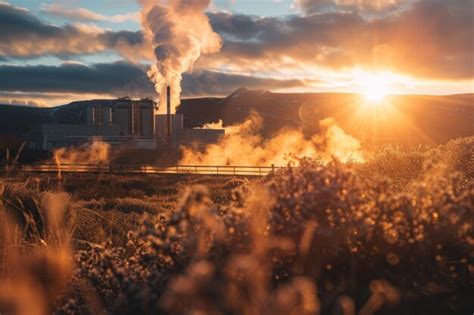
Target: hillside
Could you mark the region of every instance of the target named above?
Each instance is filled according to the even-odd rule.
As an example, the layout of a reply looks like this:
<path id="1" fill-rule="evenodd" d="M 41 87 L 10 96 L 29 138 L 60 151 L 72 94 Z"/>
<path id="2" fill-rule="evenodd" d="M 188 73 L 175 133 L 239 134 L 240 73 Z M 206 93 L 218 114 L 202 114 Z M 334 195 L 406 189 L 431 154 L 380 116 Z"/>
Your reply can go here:
<path id="1" fill-rule="evenodd" d="M 359 95 L 354 94 L 320 93 L 309 94 L 273 93 L 266 91 L 255 91 L 242 88 L 223 99 L 212 99 L 202 104 L 194 100 L 183 100 L 182 104 L 177 111 L 185 115 L 185 127 L 192 127 L 199 126 L 206 122 L 222 119 L 225 126 L 241 121 L 252 111 L 259 113 L 265 120 L 263 134 L 268 135 L 272 134 L 285 127 L 301 127 L 309 133 L 317 132 L 319 120 L 329 117 L 334 117 L 339 125 L 350 133 L 367 142 L 397 142 L 414 144 L 419 143 L 446 143 L 449 139 L 474 135 L 474 94 L 441 96 L 408 95 L 392 96 L 387 99 L 387 105 L 377 106 L 366 105 Z"/>
<path id="2" fill-rule="evenodd" d="M 263 90 L 250 90 L 242 87 L 225 98 L 204 98 L 184 99 L 176 112 L 184 114 L 186 127 L 191 128 L 222 119 L 226 126 L 242 121 L 253 111 L 259 113 L 265 121 L 262 133 L 268 136 L 285 127 L 301 127 L 309 134 L 317 132 L 319 120 L 328 117 L 334 117 L 339 125 L 365 142 L 376 143 L 385 142 L 408 143 L 446 143 L 449 139 L 474 135 L 474 94 L 442 96 L 406 95 L 392 96 L 387 99 L 388 106 L 365 106 L 359 95 L 353 94 L 321 93 L 306 94 L 300 93 L 274 93 Z M 90 100 L 76 102 L 53 108 L 38 108 L 7 105 L 0 105 L 0 136 L 19 136 L 28 132 L 33 125 L 43 122 L 72 123 L 85 122 L 85 110 L 88 105 L 100 103 L 107 104 L 114 100 Z"/>

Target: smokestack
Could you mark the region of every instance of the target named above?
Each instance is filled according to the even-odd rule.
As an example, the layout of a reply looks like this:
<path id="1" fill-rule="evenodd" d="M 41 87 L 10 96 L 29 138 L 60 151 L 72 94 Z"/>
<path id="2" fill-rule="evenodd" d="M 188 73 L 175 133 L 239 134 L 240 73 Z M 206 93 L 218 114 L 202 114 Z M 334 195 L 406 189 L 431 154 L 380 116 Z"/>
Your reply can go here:
<path id="1" fill-rule="evenodd" d="M 172 146 L 171 145 L 172 138 L 171 131 L 171 88 L 168 84 L 167 89 L 167 139 L 168 145 Z"/>

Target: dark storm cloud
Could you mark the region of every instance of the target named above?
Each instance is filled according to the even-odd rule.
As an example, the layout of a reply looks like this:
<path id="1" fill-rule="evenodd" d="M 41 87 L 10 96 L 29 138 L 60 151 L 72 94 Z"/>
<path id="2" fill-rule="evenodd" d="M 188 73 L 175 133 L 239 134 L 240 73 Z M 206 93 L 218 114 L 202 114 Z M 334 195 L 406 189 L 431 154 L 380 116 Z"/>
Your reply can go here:
<path id="1" fill-rule="evenodd" d="M 349 68 L 356 66 L 379 69 L 390 70 L 420 77 L 440 79 L 469 79 L 474 77 L 474 40 L 472 34 L 474 19 L 474 9 L 472 0 L 425 0 L 411 3 L 400 11 L 380 18 L 374 17 L 368 18 L 356 12 L 342 12 L 338 11 L 300 16 L 288 16 L 283 18 L 248 16 L 238 14 L 216 13 L 209 14 L 213 27 L 225 40 L 220 54 L 209 59 L 214 66 L 221 57 L 221 64 L 229 63 L 246 67 L 250 65 L 260 65 L 264 69 L 290 58 L 298 65 L 312 65 L 334 69 Z M 338 1 L 338 3 L 348 3 L 351 1 Z"/>
<path id="2" fill-rule="evenodd" d="M 155 96 L 155 90 L 145 73 L 146 69 L 126 62 L 117 62 L 108 64 L 98 64 L 91 66 L 87 66 L 79 64 L 67 63 L 60 66 L 22 66 L 0 65 L 0 91 L 7 91 L 72 93 L 88 93 L 139 96 Z"/>
<path id="3" fill-rule="evenodd" d="M 304 87 L 305 83 L 301 80 L 291 79 L 287 80 L 270 78 L 231 74 L 227 73 L 210 71 L 198 71 L 191 73 L 186 73 L 183 77 L 182 86 L 183 84 L 183 94 L 187 96 L 214 95 L 227 95 L 241 87 L 250 87 L 253 89 L 267 89 L 271 90 L 287 88 Z"/>
<path id="4" fill-rule="evenodd" d="M 12 57 L 21 57 L 26 58 L 47 55 L 70 55 L 95 53 L 111 49 L 115 49 L 124 55 L 128 55 L 133 48 L 138 51 L 143 50 L 144 39 L 141 32 L 122 31 L 118 32 L 106 31 L 97 27 L 81 25 L 71 25 L 57 26 L 45 23 L 26 10 L 4 3 L 0 3 L 0 55 Z M 137 55 L 134 51 L 133 56 Z"/>

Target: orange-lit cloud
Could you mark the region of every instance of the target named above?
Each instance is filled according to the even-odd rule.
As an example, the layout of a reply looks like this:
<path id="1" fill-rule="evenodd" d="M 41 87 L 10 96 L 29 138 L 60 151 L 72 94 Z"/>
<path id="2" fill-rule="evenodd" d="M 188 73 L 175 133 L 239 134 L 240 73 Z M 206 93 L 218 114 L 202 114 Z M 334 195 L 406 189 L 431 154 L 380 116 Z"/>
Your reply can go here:
<path id="1" fill-rule="evenodd" d="M 242 85 L 261 89 L 305 91 L 357 92 L 357 77 L 353 74 L 358 68 L 367 73 L 390 73 L 399 78 L 390 89 L 395 93 L 457 93 L 474 91 L 474 40 L 472 34 L 474 20 L 472 0 L 295 0 L 294 4 L 301 9 L 296 16 L 265 17 L 212 11 L 200 16 L 204 21 L 208 18 L 212 29 L 198 34 L 214 31 L 222 38 L 222 49 L 209 49 L 213 54 L 201 55 L 192 68 L 183 75 L 183 91 L 185 95 L 226 95 Z M 42 66 L 17 66 L 15 76 L 1 81 L 0 90 L 5 92 L 82 93 L 96 94 L 99 86 L 110 84 L 104 94 L 118 93 L 122 95 L 148 92 L 149 85 L 143 84 L 144 88 L 137 87 L 136 78 L 143 78 L 143 72 L 149 68 L 141 66 L 140 62 L 157 63 L 150 37 L 142 32 L 112 31 L 91 25 L 69 24 L 58 26 L 41 20 L 28 11 L 0 1 L 0 63 L 53 55 L 65 59 L 103 52 L 117 52 L 138 65 L 114 74 L 117 65 L 110 62 L 110 67 L 91 65 L 82 67 L 78 66 L 68 76 L 64 75 L 64 66 L 38 69 Z M 56 5 L 44 7 L 64 15 L 71 14 L 70 19 L 85 21 L 100 21 L 109 17 L 89 11 L 79 11 Z M 94 77 L 77 82 L 85 67 L 95 71 L 88 71 Z M 39 79 L 45 69 L 57 80 L 44 81 Z M 205 0 L 197 3 L 201 11 L 209 2 Z M 116 82 L 124 76 L 128 81 Z M 3 75 L 8 68 L 0 68 Z M 106 83 L 97 84 L 98 80 Z"/>
<path id="2" fill-rule="evenodd" d="M 236 68 L 240 65 L 242 70 L 250 67 L 254 70 L 266 71 L 276 69 L 282 65 L 297 67 L 316 67 L 340 71 L 357 67 L 362 67 L 368 70 L 379 69 L 396 72 L 421 78 L 448 80 L 466 80 L 474 77 L 474 40 L 471 35 L 474 21 L 472 1 L 466 0 L 443 1 L 439 0 L 429 0 L 411 3 L 402 7 L 403 9 L 381 17 L 367 17 L 356 12 L 343 10 L 325 13 L 318 13 L 281 18 L 273 17 L 262 17 L 225 13 L 214 13 L 209 15 L 214 29 L 225 39 L 221 54 L 208 59 L 206 64 L 216 67 L 232 64 Z M 325 1 L 332 4 L 336 1 Z M 365 2 L 356 1 L 361 5 Z M 388 4 L 395 2 L 387 0 Z"/>
<path id="3" fill-rule="evenodd" d="M 61 17 L 76 21 L 99 22 L 107 22 L 120 23 L 128 21 L 139 21 L 139 12 L 134 12 L 123 14 L 109 16 L 97 13 L 87 9 L 83 8 L 69 8 L 61 4 L 57 3 L 50 3 L 42 6 L 41 10 L 46 13 L 52 15 Z"/>
<path id="4" fill-rule="evenodd" d="M 64 105 L 79 100 L 104 99 L 111 99 L 117 96 L 106 93 L 97 94 L 89 93 L 63 93 L 41 92 L 0 92 L 0 105 L 13 105 L 37 107 L 50 107 L 58 105 Z"/>
<path id="5" fill-rule="evenodd" d="M 49 55 L 63 56 L 89 54 L 114 50 L 126 57 L 134 60 L 146 58 L 152 55 L 151 46 L 146 43 L 141 32 L 123 31 L 116 32 L 89 25 L 75 24 L 67 24 L 63 26 L 52 25 L 42 21 L 27 10 L 5 3 L 0 2 L 0 55 L 7 57 L 20 58 L 28 58 Z"/>

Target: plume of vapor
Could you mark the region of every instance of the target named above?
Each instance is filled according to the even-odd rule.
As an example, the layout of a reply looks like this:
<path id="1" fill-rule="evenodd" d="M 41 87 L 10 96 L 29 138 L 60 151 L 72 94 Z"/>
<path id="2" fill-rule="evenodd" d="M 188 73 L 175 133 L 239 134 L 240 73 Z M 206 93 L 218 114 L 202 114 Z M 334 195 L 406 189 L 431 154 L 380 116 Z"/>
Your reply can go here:
<path id="1" fill-rule="evenodd" d="M 348 134 L 336 123 L 335 119 L 331 117 L 327 117 L 319 122 L 321 130 L 321 134 L 313 136 L 312 142 L 320 145 L 318 146 L 324 148 L 325 156 L 327 160 L 328 155 L 344 163 L 349 162 L 358 162 L 360 163 L 365 161 L 364 154 L 362 150 L 360 141 L 356 138 Z"/>
<path id="2" fill-rule="evenodd" d="M 147 38 L 152 43 L 156 62 L 151 68 L 148 74 L 160 96 L 160 103 L 164 105 L 166 95 L 165 90 L 167 84 L 171 85 L 171 102 L 173 113 L 180 102 L 181 84 L 182 74 L 191 69 L 196 60 L 203 54 L 215 53 L 221 49 L 222 41 L 218 34 L 213 31 L 208 18 L 204 13 L 211 0 L 138 0 L 142 6 L 141 17 L 141 22 Z"/>
<path id="3" fill-rule="evenodd" d="M 301 158 L 309 158 L 325 163 L 335 159 L 341 162 L 356 162 L 360 163 L 365 161 L 359 140 L 348 134 L 338 126 L 333 118 L 327 118 L 319 122 L 321 132 L 307 139 L 301 130 L 293 129 L 285 129 L 271 139 L 266 140 L 259 134 L 264 120 L 257 114 L 253 113 L 242 123 L 225 128 L 225 134 L 218 143 L 208 145 L 203 151 L 190 147 L 181 148 L 182 158 L 179 164 L 190 165 L 226 165 L 259 166 L 268 165 L 284 166 L 288 164 L 296 165 Z"/>
<path id="4" fill-rule="evenodd" d="M 207 123 L 200 127 L 194 128 L 197 129 L 224 129 L 223 122 L 223 120 L 221 119 L 216 122 L 213 122 Z"/>
<path id="5" fill-rule="evenodd" d="M 58 178 L 62 178 L 61 165 L 65 165 L 72 164 L 70 165 L 81 164 L 104 164 L 109 161 L 110 145 L 97 139 L 91 143 L 83 146 L 79 148 L 60 148 L 54 151 L 53 156 L 56 164 L 58 168 Z"/>
<path id="6" fill-rule="evenodd" d="M 102 164 L 107 162 L 109 158 L 110 145 L 104 142 L 98 140 L 94 140 L 91 144 L 84 146 L 80 148 L 60 148 L 54 151 L 54 159 L 57 165 L 66 164 Z"/>

